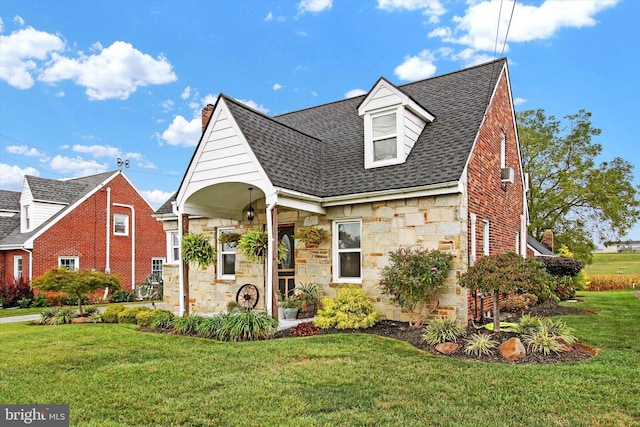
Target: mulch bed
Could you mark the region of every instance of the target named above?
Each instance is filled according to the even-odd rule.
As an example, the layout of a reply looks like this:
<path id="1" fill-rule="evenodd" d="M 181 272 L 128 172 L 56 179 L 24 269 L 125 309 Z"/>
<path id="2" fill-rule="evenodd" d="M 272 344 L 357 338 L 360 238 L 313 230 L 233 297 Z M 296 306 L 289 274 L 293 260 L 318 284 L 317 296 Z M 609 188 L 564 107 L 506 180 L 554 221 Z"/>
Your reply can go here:
<path id="1" fill-rule="evenodd" d="M 445 356 L 438 352 L 435 347 L 426 343 L 422 338 L 424 328 L 415 328 L 409 327 L 408 323 L 389 320 L 384 320 L 370 328 L 364 329 L 320 329 L 319 334 L 348 333 L 368 333 L 404 341 L 431 354 L 472 361 L 512 364 L 553 364 L 563 362 L 573 362 L 587 359 L 594 355 L 595 351 L 584 345 L 575 345 L 572 351 L 557 354 L 552 352 L 546 356 L 540 353 L 530 353 L 515 362 L 510 362 L 504 359 L 496 348 L 493 355 L 477 357 L 468 355 L 464 352 L 464 341 L 455 352 Z M 573 307 L 562 307 L 551 303 L 537 306 L 528 311 L 527 314 L 545 317 L 560 315 L 587 314 L 597 314 Z M 500 332 L 491 336 L 500 344 L 513 337 L 518 337 L 520 334 Z M 292 337 L 291 328 L 277 333 L 276 338 Z M 473 327 L 469 327 L 467 333 L 469 335 L 478 332 L 484 331 L 484 328 L 480 331 Z"/>

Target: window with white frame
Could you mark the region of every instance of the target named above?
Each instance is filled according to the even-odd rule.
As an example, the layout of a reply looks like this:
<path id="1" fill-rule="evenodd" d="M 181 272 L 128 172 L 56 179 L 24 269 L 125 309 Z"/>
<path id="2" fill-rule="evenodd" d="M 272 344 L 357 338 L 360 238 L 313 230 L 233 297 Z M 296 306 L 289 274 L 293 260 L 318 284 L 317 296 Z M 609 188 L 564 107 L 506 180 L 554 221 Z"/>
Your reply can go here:
<path id="1" fill-rule="evenodd" d="M 16 280 L 20 280 L 22 276 L 23 270 L 23 261 L 22 256 L 14 256 L 14 277 Z"/>
<path id="2" fill-rule="evenodd" d="M 121 235 L 125 236 L 129 234 L 129 216 L 122 214 L 114 214 L 114 226 L 113 231 L 114 235 Z"/>
<path id="3" fill-rule="evenodd" d="M 79 270 L 79 257 L 75 256 L 60 256 L 58 259 L 58 266 L 60 267 L 64 267 L 72 271 Z"/>
<path id="4" fill-rule="evenodd" d="M 179 234 L 177 231 L 167 232 L 167 262 L 171 264 L 179 263 L 180 258 L 180 241 Z"/>
<path id="5" fill-rule="evenodd" d="M 218 278 L 225 280 L 235 280 L 236 242 L 228 242 L 222 243 L 221 238 L 224 234 L 233 233 L 234 229 L 218 229 Z"/>
<path id="6" fill-rule="evenodd" d="M 157 277 L 162 279 L 163 266 L 164 262 L 164 258 L 154 257 L 153 259 L 152 257 L 151 273 Z"/>
<path id="7" fill-rule="evenodd" d="M 506 168 L 506 137 L 504 133 L 501 134 L 500 151 L 500 166 L 502 169 Z"/>
<path id="8" fill-rule="evenodd" d="M 483 222 L 483 255 L 488 256 L 490 253 L 490 228 L 489 221 L 485 220 Z"/>
<path id="9" fill-rule="evenodd" d="M 350 220 L 348 221 L 338 221 L 334 222 L 333 233 L 334 259 L 333 263 L 334 281 L 339 282 L 347 282 L 360 281 L 362 276 L 361 269 L 362 250 L 361 249 L 361 220 Z"/>
<path id="10" fill-rule="evenodd" d="M 30 230 L 31 226 L 31 210 L 29 205 L 27 205 L 23 207 L 23 209 L 24 229 L 29 230 Z"/>
<path id="11" fill-rule="evenodd" d="M 515 252 L 516 254 L 520 254 L 520 233 L 518 232 L 516 232 L 515 237 Z"/>
<path id="12" fill-rule="evenodd" d="M 379 162 L 387 160 L 396 160 L 398 156 L 397 137 L 397 127 L 396 110 L 392 112 L 387 112 L 371 116 L 373 156 L 373 162 Z"/>
<path id="13" fill-rule="evenodd" d="M 471 213 L 470 216 L 470 254 L 469 265 L 474 266 L 477 258 L 476 245 L 477 245 L 476 238 L 476 234 L 477 218 L 476 214 Z"/>

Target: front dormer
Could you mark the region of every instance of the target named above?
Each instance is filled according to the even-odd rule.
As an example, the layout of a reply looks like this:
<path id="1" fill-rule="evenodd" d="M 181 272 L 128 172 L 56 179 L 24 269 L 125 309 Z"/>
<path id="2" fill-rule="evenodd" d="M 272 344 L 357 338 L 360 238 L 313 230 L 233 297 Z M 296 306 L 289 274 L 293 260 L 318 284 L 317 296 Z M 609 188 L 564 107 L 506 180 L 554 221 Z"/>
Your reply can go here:
<path id="1" fill-rule="evenodd" d="M 400 164 L 405 162 L 422 131 L 428 122 L 432 122 L 436 118 L 434 116 L 395 86 L 381 77 L 370 91 L 358 108 L 358 112 L 364 121 L 364 143 L 365 169 Z"/>

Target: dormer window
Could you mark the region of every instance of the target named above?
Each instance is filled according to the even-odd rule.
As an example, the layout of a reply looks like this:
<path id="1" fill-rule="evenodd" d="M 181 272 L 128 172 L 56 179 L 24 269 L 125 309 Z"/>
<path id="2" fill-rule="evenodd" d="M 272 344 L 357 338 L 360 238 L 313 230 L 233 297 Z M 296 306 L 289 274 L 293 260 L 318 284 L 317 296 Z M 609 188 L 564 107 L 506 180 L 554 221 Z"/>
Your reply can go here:
<path id="1" fill-rule="evenodd" d="M 393 159 L 397 159 L 397 127 L 396 112 L 385 113 L 371 117 L 372 125 L 373 159 L 374 162 L 376 162 Z"/>
<path id="2" fill-rule="evenodd" d="M 405 93 L 384 79 L 380 79 L 374 86 L 358 108 L 358 112 L 364 121 L 364 145 L 365 169 L 401 164 L 405 162 L 427 123 L 433 121 L 435 117 L 414 101 Z"/>

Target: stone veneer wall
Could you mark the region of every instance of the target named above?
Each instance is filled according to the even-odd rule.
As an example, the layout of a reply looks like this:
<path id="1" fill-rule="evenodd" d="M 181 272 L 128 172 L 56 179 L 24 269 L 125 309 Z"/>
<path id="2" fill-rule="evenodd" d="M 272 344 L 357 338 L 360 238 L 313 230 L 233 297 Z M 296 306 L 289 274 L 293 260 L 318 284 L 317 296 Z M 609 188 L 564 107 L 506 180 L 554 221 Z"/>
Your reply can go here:
<path id="1" fill-rule="evenodd" d="M 281 208 L 277 211 L 279 225 L 293 224 L 296 228 L 302 226 L 315 226 L 326 229 L 331 235 L 332 220 L 362 219 L 362 267 L 363 279 L 360 285 L 387 319 L 408 321 L 408 314 L 382 295 L 378 287 L 380 272 L 389 262 L 388 253 L 401 247 L 438 250 L 450 253 L 454 256 L 453 267 L 447 280 L 448 288 L 440 295 L 438 309 L 431 317 L 456 318 L 462 323 L 467 323 L 467 291 L 457 286 L 457 278 L 467 267 L 467 232 L 465 199 L 461 194 L 367 203 L 327 208 L 327 216 Z M 191 311 L 204 314 L 226 310 L 227 303 L 235 300 L 237 290 L 245 283 L 255 284 L 261 292 L 258 307 L 264 309 L 264 266 L 259 263 L 248 262 L 241 254 L 236 253 L 236 281 L 217 280 L 214 265 L 205 270 L 190 269 L 190 297 Z M 321 286 L 326 296 L 335 296 L 337 290 L 345 284 L 332 282 L 332 252 L 331 237 L 317 245 L 308 245 L 299 240 L 295 240 L 296 272 L 296 282 L 315 282 Z M 232 227 L 241 234 L 248 229 L 248 224 L 211 219 L 192 219 L 189 226 L 192 232 L 210 234 L 214 243 L 217 227 Z M 179 306 L 178 265 L 167 265 L 164 272 L 165 288 L 165 300 L 177 313 Z M 252 227 L 262 227 L 266 219 L 263 213 L 253 223 Z M 165 223 L 165 229 L 177 229 L 177 224 Z M 264 203 L 259 203 L 255 210 L 264 213 Z"/>

